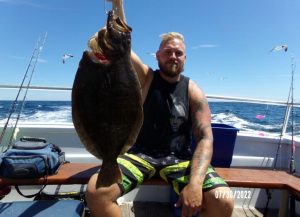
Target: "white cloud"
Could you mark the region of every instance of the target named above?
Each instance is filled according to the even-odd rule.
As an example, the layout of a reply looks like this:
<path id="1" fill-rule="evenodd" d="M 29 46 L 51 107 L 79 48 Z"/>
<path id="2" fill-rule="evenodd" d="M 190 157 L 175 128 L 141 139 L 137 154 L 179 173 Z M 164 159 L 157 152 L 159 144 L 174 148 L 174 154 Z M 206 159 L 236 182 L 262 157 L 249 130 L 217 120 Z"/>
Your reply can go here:
<path id="1" fill-rule="evenodd" d="M 40 59 L 39 57 L 38 62 L 39 63 L 47 63 L 48 61 L 44 59 Z"/>
<path id="2" fill-rule="evenodd" d="M 197 45 L 190 48 L 194 50 L 195 50 L 203 48 L 214 48 L 219 46 L 216 44 L 199 44 L 201 45 Z"/>
<path id="3" fill-rule="evenodd" d="M 10 56 L 11 58 L 19 60 L 29 60 L 27 61 L 31 60 L 27 57 L 17 56 Z M 39 63 L 47 63 L 48 61 L 44 59 L 39 58 L 37 61 Z M 1 1 L 3 0 L 0 0 Z"/>
<path id="4" fill-rule="evenodd" d="M 0 0 L 0 3 L 10 4 L 17 5 L 25 5 L 38 8 L 42 8 L 42 6 L 38 4 L 33 3 L 29 1 L 19 0 Z"/>

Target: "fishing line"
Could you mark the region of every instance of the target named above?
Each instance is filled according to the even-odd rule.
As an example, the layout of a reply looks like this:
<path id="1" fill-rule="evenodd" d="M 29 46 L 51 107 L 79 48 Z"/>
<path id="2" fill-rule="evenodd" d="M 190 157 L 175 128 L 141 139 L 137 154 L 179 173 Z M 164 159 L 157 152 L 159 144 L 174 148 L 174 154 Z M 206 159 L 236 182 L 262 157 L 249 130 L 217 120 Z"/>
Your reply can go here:
<path id="1" fill-rule="evenodd" d="M 106 5 L 106 0 L 102 1 L 104 2 L 104 10 L 105 14 L 108 14 L 107 7 L 106 9 L 107 3 Z"/>
<path id="2" fill-rule="evenodd" d="M 104 0 L 104 11 L 106 15 L 108 14 L 109 10 L 107 10 L 107 0 Z"/>

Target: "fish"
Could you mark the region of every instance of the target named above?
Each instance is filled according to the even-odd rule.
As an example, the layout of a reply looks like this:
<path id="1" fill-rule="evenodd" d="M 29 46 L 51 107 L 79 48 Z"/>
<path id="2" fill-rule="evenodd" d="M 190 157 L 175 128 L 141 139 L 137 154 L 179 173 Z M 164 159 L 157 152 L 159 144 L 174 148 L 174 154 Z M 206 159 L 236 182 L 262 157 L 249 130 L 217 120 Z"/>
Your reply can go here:
<path id="1" fill-rule="evenodd" d="M 84 51 L 76 73 L 72 88 L 72 118 L 75 129 L 82 143 L 89 152 L 98 158 L 103 160 L 96 184 L 97 188 L 103 186 L 109 186 L 115 183 L 122 183 L 122 177 L 117 161 L 117 157 L 128 150 L 135 142 L 143 122 L 143 108 L 141 88 L 137 74 L 131 62 L 131 27 L 118 17 L 114 15 L 114 11 L 109 11 L 105 27 L 98 31 L 97 43 L 101 52 L 95 54 L 103 59 L 98 63 L 93 62 L 89 56 L 88 51 Z"/>

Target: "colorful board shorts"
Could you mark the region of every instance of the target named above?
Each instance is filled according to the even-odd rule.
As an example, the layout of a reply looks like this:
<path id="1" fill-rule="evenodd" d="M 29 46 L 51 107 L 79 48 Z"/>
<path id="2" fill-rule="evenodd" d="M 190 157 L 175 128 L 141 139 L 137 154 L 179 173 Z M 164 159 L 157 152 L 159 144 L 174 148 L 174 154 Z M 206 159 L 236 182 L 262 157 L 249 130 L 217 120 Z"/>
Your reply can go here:
<path id="1" fill-rule="evenodd" d="M 141 153 L 135 154 L 127 154 L 120 156 L 117 160 L 120 168 L 122 172 L 122 179 L 123 183 L 119 184 L 122 194 L 126 194 L 141 184 L 146 180 L 151 178 L 155 176 L 159 176 L 171 185 L 176 193 L 179 194 L 189 181 L 190 167 L 190 161 L 184 160 L 179 159 L 174 156 L 169 156 L 162 158 L 153 158 L 150 156 Z M 206 175 L 202 188 L 204 192 L 218 187 L 224 186 L 228 186 L 224 180 L 215 172 L 212 166 L 209 166 Z"/>

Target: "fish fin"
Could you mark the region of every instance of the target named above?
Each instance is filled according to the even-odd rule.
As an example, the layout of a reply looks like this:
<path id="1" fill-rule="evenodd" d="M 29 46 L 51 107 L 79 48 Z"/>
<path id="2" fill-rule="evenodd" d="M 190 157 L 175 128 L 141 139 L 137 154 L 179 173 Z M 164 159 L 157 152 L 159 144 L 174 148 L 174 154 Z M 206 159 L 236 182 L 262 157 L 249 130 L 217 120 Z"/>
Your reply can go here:
<path id="1" fill-rule="evenodd" d="M 112 162 L 105 162 L 103 159 L 103 163 L 99 172 L 96 186 L 99 187 L 106 187 L 110 186 L 115 183 L 122 183 L 122 176 L 121 171 L 116 161 Z"/>

